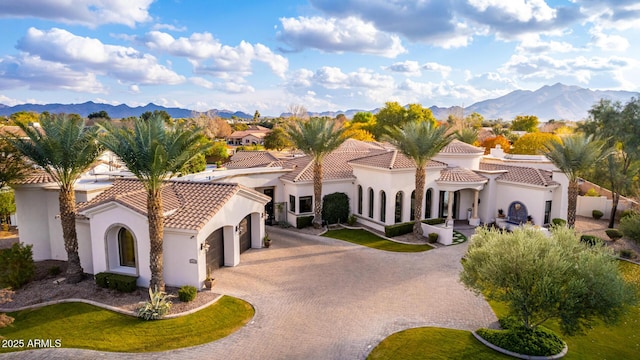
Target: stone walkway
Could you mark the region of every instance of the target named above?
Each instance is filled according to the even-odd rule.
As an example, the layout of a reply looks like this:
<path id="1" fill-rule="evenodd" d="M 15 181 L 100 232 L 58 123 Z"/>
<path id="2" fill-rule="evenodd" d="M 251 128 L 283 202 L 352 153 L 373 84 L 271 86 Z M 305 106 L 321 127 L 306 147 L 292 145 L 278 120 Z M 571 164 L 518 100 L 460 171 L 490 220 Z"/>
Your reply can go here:
<path id="1" fill-rule="evenodd" d="M 336 240 L 275 228 L 268 228 L 269 233 L 273 241 L 271 248 L 248 251 L 241 256 L 241 263 L 238 267 L 218 269 L 216 291 L 244 299 L 255 305 L 256 315 L 248 325 L 227 337 L 205 345 L 159 353 L 135 354 L 119 354 L 73 349 L 51 349 L 0 355 L 0 359 L 24 359 L 28 358 L 49 359 L 153 359 L 157 358 L 188 359 L 364 359 L 381 340 L 393 333 L 410 327 L 431 326 L 470 330 L 488 326 L 496 321 L 495 315 L 483 299 L 464 289 L 458 281 L 461 259 L 469 243 L 418 253 L 397 253 L 381 251 Z M 467 236 L 472 232 L 463 230 Z"/>

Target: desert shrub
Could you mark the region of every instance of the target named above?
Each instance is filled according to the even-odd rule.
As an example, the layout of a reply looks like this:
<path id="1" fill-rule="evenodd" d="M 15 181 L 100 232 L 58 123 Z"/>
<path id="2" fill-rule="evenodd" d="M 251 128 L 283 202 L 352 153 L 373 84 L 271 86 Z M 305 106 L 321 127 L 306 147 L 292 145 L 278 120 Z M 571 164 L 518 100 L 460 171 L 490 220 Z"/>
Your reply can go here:
<path id="1" fill-rule="evenodd" d="M 339 192 L 326 195 L 323 199 L 322 218 L 329 224 L 335 224 L 340 222 L 344 222 L 348 220 L 350 209 L 349 202 L 349 198 L 347 194 Z"/>
<path id="2" fill-rule="evenodd" d="M 640 242 L 640 214 L 632 214 L 622 218 L 619 225 L 619 229 L 627 237 L 632 239 L 637 242 Z"/>
<path id="3" fill-rule="evenodd" d="M 619 218 L 621 220 L 626 217 L 636 214 L 638 214 L 638 212 L 636 210 L 632 209 L 626 209 L 621 212 Z"/>
<path id="4" fill-rule="evenodd" d="M 60 267 L 58 266 L 53 266 L 48 269 L 48 271 L 49 275 L 54 276 L 55 276 L 59 275 L 62 271 Z"/>
<path id="5" fill-rule="evenodd" d="M 388 237 L 393 237 L 402 235 L 410 233 L 414 230 L 413 229 L 414 222 L 404 222 L 406 223 L 402 223 L 391 225 L 385 226 L 385 235 Z"/>
<path id="6" fill-rule="evenodd" d="M 168 313 L 171 307 L 172 303 L 168 299 L 174 296 L 168 295 L 162 291 L 158 291 L 156 286 L 155 292 L 149 287 L 149 293 L 150 301 L 145 302 L 137 311 L 137 316 L 145 320 L 156 320 L 161 318 Z"/>
<path id="7" fill-rule="evenodd" d="M 566 220 L 559 218 L 553 218 L 552 221 L 551 221 L 554 226 L 562 226 L 562 227 L 566 226 L 567 222 Z"/>
<path id="8" fill-rule="evenodd" d="M 353 214 L 352 214 L 348 216 L 347 223 L 350 227 L 351 226 L 355 225 L 357 221 L 357 217 Z"/>
<path id="9" fill-rule="evenodd" d="M 428 236 L 428 242 L 431 243 L 436 243 L 438 239 L 439 236 L 438 233 L 429 233 Z"/>
<path id="10" fill-rule="evenodd" d="M 31 280 L 35 274 L 35 267 L 33 259 L 32 245 L 25 245 L 22 243 L 14 243 L 11 248 L 0 251 L 0 288 L 10 287 L 15 290 L 19 288 Z"/>
<path id="11" fill-rule="evenodd" d="M 599 244 L 602 244 L 602 239 L 599 238 L 599 237 L 592 235 L 581 235 L 580 237 L 580 241 L 589 245 L 590 246 L 595 246 Z"/>
<path id="12" fill-rule="evenodd" d="M 477 334 L 489 342 L 504 349 L 521 354 L 536 356 L 549 356 L 557 354 L 561 352 L 565 345 L 558 335 L 550 330 L 543 327 L 538 327 L 534 329 L 528 329 L 522 326 L 512 327 L 505 330 L 483 329 L 478 329 Z"/>
<path id="13" fill-rule="evenodd" d="M 195 300 L 195 299 L 197 295 L 197 291 L 196 287 L 188 285 L 186 285 L 181 287 L 178 291 L 178 296 L 181 302 L 189 302 Z"/>
<path id="14" fill-rule="evenodd" d="M 623 237 L 623 233 L 620 230 L 616 229 L 606 229 L 605 232 L 609 238 L 613 241 L 615 241 Z"/>
<path id="15" fill-rule="evenodd" d="M 597 220 L 603 217 L 603 212 L 599 210 L 593 210 L 592 213 L 592 217 Z"/>
<path id="16" fill-rule="evenodd" d="M 633 252 L 629 249 L 622 249 L 619 254 L 621 258 L 627 259 L 631 259 L 633 256 Z"/>
<path id="17" fill-rule="evenodd" d="M 594 189 L 596 188 L 590 188 L 585 194 L 585 196 L 594 197 L 598 197 L 600 196 L 597 190 Z"/>
<path id="18" fill-rule="evenodd" d="M 300 229 L 308 227 L 312 225 L 313 220 L 314 216 L 302 216 L 296 218 L 296 228 Z"/>
<path id="19" fill-rule="evenodd" d="M 443 218 L 430 218 L 432 219 L 428 219 L 422 220 L 422 223 L 424 223 L 428 225 L 433 225 L 444 224 L 446 220 Z"/>

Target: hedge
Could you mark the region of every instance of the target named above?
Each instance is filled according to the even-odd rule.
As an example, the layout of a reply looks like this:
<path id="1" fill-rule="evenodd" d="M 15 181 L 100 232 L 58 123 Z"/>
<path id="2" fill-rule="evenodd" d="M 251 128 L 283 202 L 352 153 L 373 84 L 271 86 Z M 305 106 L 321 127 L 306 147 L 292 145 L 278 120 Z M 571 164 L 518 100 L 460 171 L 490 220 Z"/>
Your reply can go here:
<path id="1" fill-rule="evenodd" d="M 300 229 L 305 228 L 311 226 L 313 222 L 314 216 L 302 216 L 296 218 L 296 228 Z"/>
<path id="2" fill-rule="evenodd" d="M 562 227 L 566 226 L 567 222 L 567 221 L 561 218 L 553 218 L 551 222 L 552 222 L 553 225 L 558 226 L 562 226 Z"/>
<path id="3" fill-rule="evenodd" d="M 385 235 L 388 237 L 393 237 L 402 235 L 410 233 L 414 230 L 413 229 L 414 222 L 407 222 L 403 223 L 400 223 L 392 225 L 385 226 Z"/>
<path id="4" fill-rule="evenodd" d="M 322 218 L 329 224 L 335 224 L 348 221 L 350 210 L 349 202 L 349 198 L 347 194 L 339 192 L 326 195 L 323 199 Z"/>
<path id="5" fill-rule="evenodd" d="M 137 277 L 128 275 L 119 274 L 115 274 L 102 272 L 95 275 L 96 284 L 101 287 L 105 288 L 109 288 L 121 292 L 132 292 L 137 289 Z"/>
<path id="6" fill-rule="evenodd" d="M 422 223 L 424 223 L 428 225 L 435 225 L 444 224 L 446 220 L 443 218 L 430 218 L 432 219 L 428 219 L 422 220 Z"/>

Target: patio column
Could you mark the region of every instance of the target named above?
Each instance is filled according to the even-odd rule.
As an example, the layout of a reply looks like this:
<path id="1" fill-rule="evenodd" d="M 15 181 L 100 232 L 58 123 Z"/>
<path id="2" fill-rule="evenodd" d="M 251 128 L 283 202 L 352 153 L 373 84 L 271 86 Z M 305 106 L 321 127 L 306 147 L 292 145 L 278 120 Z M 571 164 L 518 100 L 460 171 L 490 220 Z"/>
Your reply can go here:
<path id="1" fill-rule="evenodd" d="M 447 226 L 452 225 L 453 225 L 453 221 L 452 216 L 454 197 L 454 193 L 451 191 L 449 191 L 448 194 L 447 213 L 447 217 L 446 222 Z"/>
<path id="2" fill-rule="evenodd" d="M 470 225 L 474 226 L 478 226 L 480 224 L 480 220 L 478 217 L 478 208 L 479 190 L 474 190 L 474 202 L 472 208 L 472 217 L 468 220 L 469 224 Z"/>

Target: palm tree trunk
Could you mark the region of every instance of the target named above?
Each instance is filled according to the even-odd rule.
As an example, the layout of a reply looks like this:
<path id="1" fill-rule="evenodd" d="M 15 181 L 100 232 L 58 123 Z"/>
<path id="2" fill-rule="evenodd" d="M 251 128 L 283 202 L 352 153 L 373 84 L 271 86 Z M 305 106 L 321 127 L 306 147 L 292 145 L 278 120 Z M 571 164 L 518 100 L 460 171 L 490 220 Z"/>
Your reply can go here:
<path id="1" fill-rule="evenodd" d="M 577 199 L 579 191 L 579 185 L 577 180 L 570 180 L 568 188 L 568 200 L 567 219 L 567 223 L 568 227 L 573 228 L 574 226 L 576 217 Z"/>
<path id="2" fill-rule="evenodd" d="M 422 205 L 424 197 L 425 190 L 426 175 L 424 166 L 417 166 L 415 174 L 415 184 L 414 213 L 414 220 L 413 233 L 417 236 L 423 236 L 423 230 L 421 225 L 422 213 Z"/>
<path id="3" fill-rule="evenodd" d="M 151 273 L 150 288 L 155 290 L 164 291 L 165 285 L 163 275 L 163 231 L 164 221 L 162 201 L 162 189 L 156 191 L 150 190 L 147 197 L 147 207 L 149 227 L 150 249 L 150 269 Z"/>
<path id="4" fill-rule="evenodd" d="M 323 177 L 322 168 L 322 160 L 317 158 L 314 162 L 314 215 L 313 224 L 314 228 L 320 228 L 322 225 L 322 198 L 321 200 L 322 192 L 322 175 Z"/>
<path id="5" fill-rule="evenodd" d="M 67 255 L 68 268 L 66 274 L 66 282 L 74 284 L 80 282 L 83 277 L 83 269 L 80 260 L 78 250 L 78 242 L 76 228 L 76 220 L 75 193 L 73 187 L 60 187 L 59 198 L 59 206 L 62 229 L 65 248 Z"/>

